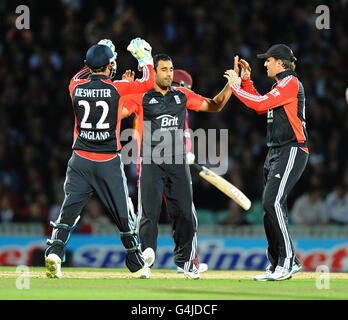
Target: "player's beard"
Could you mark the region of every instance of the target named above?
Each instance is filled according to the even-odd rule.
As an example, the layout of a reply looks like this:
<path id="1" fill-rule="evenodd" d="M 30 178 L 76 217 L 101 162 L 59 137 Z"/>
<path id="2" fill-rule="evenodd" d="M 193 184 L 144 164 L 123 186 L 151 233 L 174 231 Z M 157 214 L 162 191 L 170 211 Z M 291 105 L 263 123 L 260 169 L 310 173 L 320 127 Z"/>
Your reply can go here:
<path id="1" fill-rule="evenodd" d="M 173 79 L 171 78 L 166 78 L 162 79 L 160 81 L 156 81 L 157 85 L 162 89 L 164 89 L 164 90 L 168 88 L 172 85 Z"/>

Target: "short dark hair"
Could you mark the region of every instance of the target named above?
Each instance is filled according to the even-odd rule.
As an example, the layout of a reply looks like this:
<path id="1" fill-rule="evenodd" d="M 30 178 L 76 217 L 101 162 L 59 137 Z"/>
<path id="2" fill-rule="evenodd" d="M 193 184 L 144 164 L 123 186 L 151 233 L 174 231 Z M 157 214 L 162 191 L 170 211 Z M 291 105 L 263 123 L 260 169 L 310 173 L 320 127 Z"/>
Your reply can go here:
<path id="1" fill-rule="evenodd" d="M 105 71 L 107 67 L 107 65 L 100 67 L 92 69 L 91 67 L 90 69 L 93 74 L 94 73 L 105 72 Z"/>
<path id="2" fill-rule="evenodd" d="M 171 57 L 169 55 L 165 54 L 158 54 L 153 57 L 154 63 L 154 67 L 155 71 L 156 71 L 159 61 L 172 61 Z"/>

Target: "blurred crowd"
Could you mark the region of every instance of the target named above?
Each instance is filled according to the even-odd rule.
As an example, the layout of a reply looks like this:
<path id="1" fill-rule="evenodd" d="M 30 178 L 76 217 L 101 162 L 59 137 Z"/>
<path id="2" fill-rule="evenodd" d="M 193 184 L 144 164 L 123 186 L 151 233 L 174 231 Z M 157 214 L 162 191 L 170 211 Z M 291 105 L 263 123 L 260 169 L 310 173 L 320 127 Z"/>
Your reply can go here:
<path id="1" fill-rule="evenodd" d="M 274 43 L 284 43 L 290 46 L 298 59 L 296 69 L 306 91 L 306 116 L 309 139 L 310 159 L 304 174 L 289 198 L 290 221 L 305 225 L 334 223 L 348 224 L 348 157 L 345 140 L 348 135 L 348 107 L 344 96 L 347 85 L 348 29 L 346 16 L 348 2 L 344 0 L 326 1 L 330 11 L 330 29 L 317 29 L 315 21 L 318 16 L 315 10 L 320 1 L 283 1 L 279 2 L 255 0 L 238 1 L 228 0 L 213 1 L 181 0 L 164 0 L 159 3 L 120 0 L 96 1 L 69 0 L 53 1 L 11 1 L 1 0 L 0 5 L 0 83 L 0 222 L 25 221 L 47 223 L 58 216 L 60 206 L 64 197 L 63 186 L 67 161 L 71 154 L 74 121 L 68 90 L 69 79 L 83 66 L 85 53 L 89 46 L 104 38 L 112 38 L 118 53 L 118 80 L 126 69 L 137 69 L 137 62 L 125 49 L 133 37 L 142 37 L 151 44 L 154 53 L 167 53 L 172 57 L 175 68 L 185 69 L 192 74 L 194 91 L 208 97 L 214 97 L 225 84 L 224 71 L 232 67 L 234 55 L 238 55 L 248 61 L 252 68 L 252 80 L 260 93 L 268 92 L 273 82 L 266 77 L 263 61 L 256 59 L 256 54 L 264 52 Z M 221 113 L 213 114 L 189 112 L 191 129 L 229 129 L 228 170 L 224 177 L 241 189 L 255 204 L 261 199 L 263 186 L 263 163 L 267 150 L 265 142 L 266 118 L 248 109 L 233 96 Z M 197 209 L 230 210 L 230 214 L 223 224 L 248 224 L 238 207 L 219 191 L 193 174 L 194 201 Z M 30 10 L 30 29 L 17 30 L 15 21 L 19 15 L 14 12 L 18 4 L 27 4 Z M 84 222 L 91 218 L 105 220 L 102 208 L 95 199 L 86 207 Z M 136 169 L 130 164 L 126 169 L 130 193 L 136 205 Z M 132 117 L 122 123 L 124 128 L 132 126 Z"/>

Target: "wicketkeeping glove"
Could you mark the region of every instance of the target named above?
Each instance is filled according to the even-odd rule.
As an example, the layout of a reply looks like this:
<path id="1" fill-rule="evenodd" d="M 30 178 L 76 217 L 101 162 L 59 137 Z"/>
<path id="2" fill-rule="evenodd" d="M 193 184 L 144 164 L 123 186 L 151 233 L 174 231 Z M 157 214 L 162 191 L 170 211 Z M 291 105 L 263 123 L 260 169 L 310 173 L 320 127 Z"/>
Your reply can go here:
<path id="1" fill-rule="evenodd" d="M 140 38 L 134 38 L 130 43 L 127 48 L 127 49 L 138 61 L 138 67 L 141 68 L 149 64 L 153 65 L 153 59 L 151 54 L 152 48 L 149 43 L 148 43 L 144 40 Z"/>
<path id="2" fill-rule="evenodd" d="M 103 39 L 99 41 L 98 44 L 99 45 L 103 45 L 107 46 L 111 49 L 114 54 L 115 52 L 115 47 L 113 43 L 110 39 Z M 117 53 L 116 54 L 117 56 Z"/>
<path id="3" fill-rule="evenodd" d="M 116 75 L 117 67 L 116 59 L 117 57 L 117 52 L 115 52 L 115 47 L 112 41 L 108 39 L 103 39 L 98 42 L 98 45 L 104 45 L 109 47 L 112 51 L 114 55 L 114 57 L 112 61 L 111 62 L 111 68 L 110 78 L 112 79 Z"/>

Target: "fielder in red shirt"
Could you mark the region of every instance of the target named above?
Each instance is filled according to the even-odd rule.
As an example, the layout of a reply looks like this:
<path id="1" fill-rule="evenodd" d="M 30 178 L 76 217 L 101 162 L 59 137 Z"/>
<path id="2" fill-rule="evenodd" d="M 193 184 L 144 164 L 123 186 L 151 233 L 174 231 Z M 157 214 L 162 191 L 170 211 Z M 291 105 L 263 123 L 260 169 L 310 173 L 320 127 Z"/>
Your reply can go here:
<path id="1" fill-rule="evenodd" d="M 226 71 L 225 76 L 228 80 L 234 95 L 248 107 L 254 110 L 259 114 L 267 113 L 267 144 L 269 149 L 264 166 L 264 190 L 262 199 L 264 211 L 264 224 L 268 245 L 266 253 L 269 263 L 264 274 L 254 276 L 256 281 L 283 280 L 288 279 L 302 268 L 300 261 L 296 256 L 295 249 L 288 230 L 288 219 L 287 198 L 290 192 L 301 176 L 307 164 L 309 153 L 307 146 L 307 136 L 305 116 L 305 95 L 303 86 L 294 70 L 296 58 L 290 48 L 283 44 L 278 44 L 271 47 L 266 53 L 256 56 L 267 61 L 263 64 L 267 69 L 267 76 L 276 81 L 271 91 L 264 95 L 258 93 L 250 79 L 251 68 L 245 60 L 240 60 L 241 72 L 241 79 L 233 69 Z"/>

